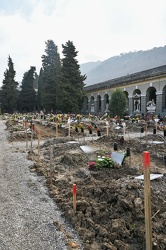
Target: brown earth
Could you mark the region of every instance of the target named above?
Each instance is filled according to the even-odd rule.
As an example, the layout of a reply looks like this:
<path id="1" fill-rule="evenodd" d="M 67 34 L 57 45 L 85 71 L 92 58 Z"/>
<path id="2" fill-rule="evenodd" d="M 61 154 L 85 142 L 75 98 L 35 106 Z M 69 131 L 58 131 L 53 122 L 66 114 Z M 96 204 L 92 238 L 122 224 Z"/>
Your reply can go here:
<path id="1" fill-rule="evenodd" d="M 45 141 L 40 147 L 40 158 L 38 158 L 38 149 L 33 147 L 33 152 L 29 152 L 28 157 L 36 163 L 31 167 L 31 171 L 40 174 L 45 175 L 50 195 L 55 201 L 63 212 L 64 216 L 72 225 L 75 228 L 83 242 L 85 250 L 130 250 L 146 249 L 145 225 L 144 204 L 144 181 L 135 179 L 135 177 L 143 174 L 143 151 L 149 151 L 150 155 L 150 173 L 164 174 L 162 177 L 151 181 L 152 241 L 153 249 L 160 250 L 166 249 L 166 166 L 164 158 L 166 154 L 166 143 L 160 132 L 153 134 L 152 128 L 148 128 L 148 134 L 137 133 L 136 138 L 134 132 L 140 132 L 140 124 L 127 124 L 124 143 L 120 144 L 120 138 L 123 133 L 121 129 L 117 131 L 111 126 L 107 137 L 105 125 L 100 124 L 101 130 L 101 136 L 97 137 L 95 129 L 90 137 L 88 131 L 76 133 L 73 127 L 69 138 L 68 134 L 68 127 L 58 128 L 57 134 L 55 124 L 42 125 L 36 121 L 34 139 L 37 138 L 37 132 L 40 128 L 41 135 L 40 139 Z M 110 155 L 114 150 L 114 143 L 118 143 L 118 152 L 125 152 L 129 147 L 131 155 L 125 159 L 122 165 L 115 163 L 113 167 L 90 171 L 88 167 L 89 162 L 95 161 L 98 155 Z M 7 127 L 11 133 L 9 139 L 10 141 L 21 140 L 25 140 L 25 133 L 13 132 L 11 121 L 7 123 Z M 74 183 L 77 187 L 76 204 L 76 212 L 73 208 L 73 198 L 72 189 Z M 93 149 L 93 153 L 86 154 L 79 146 L 88 146 Z M 157 144 L 149 143 L 152 141 L 165 142 L 162 144 Z M 62 227 L 55 222 L 60 231 Z M 31 136 L 29 133 L 28 137 L 29 141 Z"/>

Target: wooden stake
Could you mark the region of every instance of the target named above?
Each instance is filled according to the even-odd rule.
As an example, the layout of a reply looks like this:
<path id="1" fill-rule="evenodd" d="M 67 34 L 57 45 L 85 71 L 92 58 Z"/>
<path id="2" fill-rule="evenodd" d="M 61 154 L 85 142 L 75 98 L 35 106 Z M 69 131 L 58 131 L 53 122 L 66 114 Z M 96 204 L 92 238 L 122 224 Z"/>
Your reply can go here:
<path id="1" fill-rule="evenodd" d="M 26 149 L 28 149 L 28 142 L 27 129 L 27 121 L 25 121 L 25 125 L 26 133 Z"/>
<path id="2" fill-rule="evenodd" d="M 147 125 L 147 121 L 146 123 L 146 131 L 145 129 L 146 135 L 146 147 L 147 145 L 147 130 L 148 132 Z"/>
<path id="3" fill-rule="evenodd" d="M 32 154 L 32 150 L 33 138 L 33 129 L 31 129 L 31 144 L 30 151 Z"/>
<path id="4" fill-rule="evenodd" d="M 38 165 L 40 161 L 40 130 L 38 130 Z"/>
<path id="5" fill-rule="evenodd" d="M 152 234 L 151 217 L 151 198 L 150 181 L 150 153 L 146 151 L 144 151 L 143 154 L 144 172 L 144 196 L 145 214 L 145 222 L 146 240 L 146 250 L 152 250 Z"/>
<path id="6" fill-rule="evenodd" d="M 56 137 L 58 137 L 58 122 L 56 122 Z"/>
<path id="7" fill-rule="evenodd" d="M 106 136 L 108 136 L 108 132 L 109 128 L 108 129 L 109 124 L 107 120 L 106 122 Z"/>
<path id="8" fill-rule="evenodd" d="M 76 184 L 73 184 L 73 208 L 76 213 Z"/>
<path id="9" fill-rule="evenodd" d="M 53 170 L 53 145 L 50 145 L 50 184 L 52 184 Z"/>
<path id="10" fill-rule="evenodd" d="M 70 138 L 70 121 L 69 124 L 68 131 L 68 135 Z"/>

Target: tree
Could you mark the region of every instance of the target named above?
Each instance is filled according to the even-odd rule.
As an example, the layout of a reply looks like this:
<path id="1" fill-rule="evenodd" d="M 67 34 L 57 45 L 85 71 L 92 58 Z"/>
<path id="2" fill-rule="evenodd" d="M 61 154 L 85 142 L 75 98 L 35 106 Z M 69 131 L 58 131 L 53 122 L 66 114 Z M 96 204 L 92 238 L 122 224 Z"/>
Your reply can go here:
<path id="1" fill-rule="evenodd" d="M 42 70 L 40 80 L 40 91 L 41 105 L 47 112 L 56 111 L 58 108 L 58 104 L 57 97 L 59 90 L 60 83 L 61 69 L 61 64 L 60 57 L 58 52 L 58 48 L 52 40 L 48 40 L 46 43 L 46 47 L 45 51 L 46 55 L 42 55 Z"/>
<path id="2" fill-rule="evenodd" d="M 42 91 L 43 77 L 43 70 L 41 67 L 38 79 L 38 92 L 37 99 L 38 109 L 41 110 L 43 109 L 42 105 L 41 94 L 42 96 Z"/>
<path id="3" fill-rule="evenodd" d="M 4 112 L 13 113 L 14 110 L 17 110 L 18 92 L 17 85 L 18 87 L 18 82 L 15 81 L 15 77 L 16 73 L 14 69 L 14 65 L 10 56 L 8 58 L 8 68 L 4 73 L 4 78 L 1 93 L 1 105 Z"/>
<path id="4" fill-rule="evenodd" d="M 127 104 L 127 99 L 124 93 L 121 89 L 117 89 L 112 93 L 111 98 L 109 104 L 109 109 L 111 114 L 115 116 L 118 115 L 116 116 L 122 117 L 123 114 L 126 108 Z"/>
<path id="5" fill-rule="evenodd" d="M 33 112 L 36 107 L 36 94 L 34 88 L 34 80 L 35 72 L 36 68 L 32 66 L 29 71 L 25 72 L 23 77 L 21 89 L 19 101 L 19 110 L 22 112 Z"/>
<path id="6" fill-rule="evenodd" d="M 75 112 L 80 112 L 83 106 L 84 98 L 85 97 L 84 86 L 85 86 L 84 81 L 87 77 L 85 75 L 81 75 L 80 67 L 77 60 L 76 59 L 78 53 L 75 48 L 72 41 L 68 41 L 65 45 L 62 44 L 63 51 L 62 52 L 64 56 L 62 60 L 62 82 L 61 89 L 58 101 L 62 111 L 65 112 L 72 112 L 77 113 Z"/>

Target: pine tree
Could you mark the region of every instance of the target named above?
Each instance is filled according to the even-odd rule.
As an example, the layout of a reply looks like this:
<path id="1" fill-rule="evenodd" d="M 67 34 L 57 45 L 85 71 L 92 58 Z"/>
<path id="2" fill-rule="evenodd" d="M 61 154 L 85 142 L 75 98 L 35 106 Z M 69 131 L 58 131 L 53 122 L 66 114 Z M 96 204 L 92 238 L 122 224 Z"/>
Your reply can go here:
<path id="1" fill-rule="evenodd" d="M 14 69 L 14 65 L 10 56 L 8 58 L 8 68 L 4 73 L 4 78 L 1 93 L 1 105 L 4 112 L 13 113 L 14 110 L 17 110 L 18 92 L 17 85 L 18 87 L 18 82 L 15 81 L 15 77 L 16 73 Z"/>
<path id="2" fill-rule="evenodd" d="M 34 80 L 35 72 L 36 68 L 35 67 L 31 67 L 29 71 L 25 72 L 23 77 L 21 89 L 19 101 L 19 110 L 22 112 L 33 112 L 36 108 L 36 94 L 34 88 Z"/>
<path id="3" fill-rule="evenodd" d="M 49 112 L 56 111 L 58 108 L 58 104 L 57 97 L 59 90 L 60 82 L 61 68 L 61 64 L 60 57 L 58 52 L 58 48 L 52 40 L 48 40 L 46 43 L 46 47 L 45 51 L 46 55 L 42 55 L 42 68 L 43 70 L 42 75 L 42 79 L 40 79 L 42 82 L 40 88 L 41 86 L 41 94 L 40 92 L 41 98 L 41 104 L 46 111 Z"/>
<path id="4" fill-rule="evenodd" d="M 75 113 L 80 112 L 83 106 L 84 99 L 85 95 L 84 88 L 84 81 L 87 77 L 85 75 L 81 75 L 80 67 L 77 60 L 76 59 L 78 53 L 72 41 L 68 41 L 65 45 L 62 45 L 64 58 L 62 60 L 62 81 L 61 92 L 59 96 L 59 101 L 61 108 L 64 112 L 73 112 Z"/>

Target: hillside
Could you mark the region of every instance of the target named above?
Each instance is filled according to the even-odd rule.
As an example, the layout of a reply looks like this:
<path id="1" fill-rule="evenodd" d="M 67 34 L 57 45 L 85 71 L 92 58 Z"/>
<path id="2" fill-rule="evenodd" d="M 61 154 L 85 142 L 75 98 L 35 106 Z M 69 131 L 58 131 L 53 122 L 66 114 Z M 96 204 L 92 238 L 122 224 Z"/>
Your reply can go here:
<path id="1" fill-rule="evenodd" d="M 162 47 L 154 48 L 153 49 L 145 51 L 129 52 L 130 53 L 121 54 L 117 56 L 111 57 L 104 61 L 91 62 L 85 63 L 80 65 L 80 69 L 82 74 L 86 74 L 87 78 L 85 81 L 86 86 L 87 85 L 91 85 L 100 82 L 112 79 L 129 74 L 135 73 L 140 71 L 145 70 L 156 67 L 161 66 L 166 64 L 166 46 Z"/>

